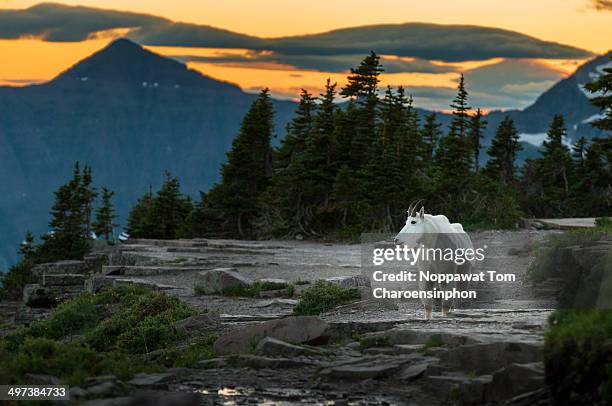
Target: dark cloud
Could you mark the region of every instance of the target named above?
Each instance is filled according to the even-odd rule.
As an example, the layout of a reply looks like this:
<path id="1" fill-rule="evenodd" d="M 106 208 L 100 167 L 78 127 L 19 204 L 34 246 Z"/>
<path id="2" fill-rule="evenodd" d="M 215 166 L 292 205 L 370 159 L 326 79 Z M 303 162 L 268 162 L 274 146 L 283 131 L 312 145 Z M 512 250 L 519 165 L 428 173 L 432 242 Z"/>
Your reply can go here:
<path id="1" fill-rule="evenodd" d="M 363 58 L 363 54 L 349 55 L 288 55 L 280 53 L 260 52 L 250 52 L 244 55 L 233 54 L 214 56 L 203 56 L 181 55 L 173 57 L 186 62 L 203 62 L 236 66 L 238 65 L 247 67 L 264 63 L 271 63 L 280 64 L 279 69 L 283 69 L 283 65 L 303 70 L 311 70 L 327 72 L 345 72 L 351 67 L 357 66 Z M 418 73 L 444 73 L 456 71 L 455 66 L 435 64 L 425 60 L 413 59 L 386 58 L 383 56 L 381 61 L 387 73 L 411 72 Z"/>
<path id="2" fill-rule="evenodd" d="M 130 28 L 129 37 L 145 45 L 186 46 L 195 47 L 236 48 L 273 51 L 287 59 L 293 57 L 296 64 L 318 63 L 324 57 L 330 61 L 329 65 L 335 66 L 344 58 L 365 54 L 373 50 L 380 54 L 414 57 L 424 60 L 462 61 L 467 60 L 485 60 L 493 57 L 516 58 L 580 58 L 591 56 L 588 51 L 556 43 L 543 41 L 515 32 L 499 29 L 474 26 L 446 25 L 415 23 L 359 27 L 336 30 L 321 34 L 269 39 L 263 39 L 203 25 L 177 23 L 150 15 L 53 4 L 42 4 L 23 10 L 0 10 L 0 38 L 17 38 L 27 36 L 37 36 L 49 41 L 78 41 L 83 40 L 100 31 L 119 28 Z M 310 55 L 312 59 L 310 63 L 304 55 Z"/>
<path id="3" fill-rule="evenodd" d="M 600 11 L 612 11 L 612 0 L 590 0 L 592 7 Z"/>

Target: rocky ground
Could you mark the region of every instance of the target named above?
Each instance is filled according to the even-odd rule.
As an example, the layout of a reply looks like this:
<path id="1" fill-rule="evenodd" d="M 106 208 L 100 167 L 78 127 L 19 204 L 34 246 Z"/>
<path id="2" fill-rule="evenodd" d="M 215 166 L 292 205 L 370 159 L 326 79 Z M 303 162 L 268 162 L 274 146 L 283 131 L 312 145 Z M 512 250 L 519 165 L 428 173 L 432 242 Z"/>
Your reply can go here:
<path id="1" fill-rule="evenodd" d="M 108 283 L 142 283 L 175 295 L 195 306 L 208 309 L 219 316 L 214 327 L 224 338 L 215 343 L 220 357 L 204 361 L 195 369 L 170 370 L 166 373 L 137 376 L 128 383 L 130 398 L 109 390 L 107 396 L 117 395 L 114 400 L 94 401 L 100 404 L 134 404 L 136 395 L 170 396 L 167 403 L 218 404 L 395 404 L 418 405 L 454 404 L 508 404 L 517 405 L 546 404 L 541 351 L 546 320 L 555 302 L 550 294 L 554 287 L 534 289 L 526 280 L 526 271 L 532 259 L 529 248 L 551 231 L 525 231 L 503 232 L 492 231 L 472 234 L 475 247 L 487 246 L 486 260 L 476 264 L 475 270 L 495 270 L 516 275 L 516 281 L 511 283 L 479 283 L 474 286 L 479 299 L 462 305 L 445 318 L 437 311 L 433 320 L 425 320 L 420 303 L 415 300 L 393 302 L 367 299 L 336 309 L 319 317 L 289 317 L 297 300 L 285 297 L 244 298 L 196 294 L 194 289 L 212 269 L 231 268 L 242 277 L 254 280 L 275 278 L 295 283 L 298 291 L 309 286 L 301 282 L 334 278 L 341 280 L 361 275 L 361 253 L 359 244 L 329 244 L 295 241 L 184 240 L 174 241 L 135 240 L 123 245 L 110 266 L 104 265 L 96 278 L 89 282 L 94 289 Z M 113 389 L 112 377 L 109 382 L 92 382 L 91 386 L 102 385 Z M 172 400 L 177 392 L 183 397 L 178 401 Z M 228 351 L 242 346 L 243 351 Z"/>

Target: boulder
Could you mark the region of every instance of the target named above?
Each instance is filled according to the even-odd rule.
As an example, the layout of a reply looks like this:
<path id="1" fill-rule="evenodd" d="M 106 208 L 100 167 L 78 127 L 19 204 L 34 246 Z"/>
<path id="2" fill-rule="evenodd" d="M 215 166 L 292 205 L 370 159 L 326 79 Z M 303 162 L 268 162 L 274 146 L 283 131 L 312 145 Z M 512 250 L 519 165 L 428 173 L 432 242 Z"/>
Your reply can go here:
<path id="1" fill-rule="evenodd" d="M 535 344 L 512 342 L 492 342 L 467 345 L 463 345 L 440 354 L 440 360 L 460 370 L 473 372 L 478 375 L 491 373 L 505 366 L 515 363 L 523 364 L 542 361 L 542 353 L 541 346 Z"/>
<path id="2" fill-rule="evenodd" d="M 101 276 L 95 275 L 85 281 L 85 288 L 88 292 L 92 293 L 96 293 L 103 290 L 111 288 L 114 284 L 115 278 L 105 276 Z"/>
<path id="3" fill-rule="evenodd" d="M 76 260 L 66 260 L 50 263 L 38 264 L 32 268 L 32 274 L 37 277 L 48 274 L 88 274 L 91 270 L 90 265 L 86 261 Z"/>
<path id="4" fill-rule="evenodd" d="M 319 318 L 314 316 L 294 316 L 281 319 L 272 320 L 245 327 L 245 328 L 233 331 L 221 337 L 215 342 L 214 347 L 215 351 L 219 354 L 244 353 L 251 352 L 264 337 L 272 337 L 287 342 L 295 344 L 325 344 L 329 339 L 328 328 L 328 324 Z"/>
<path id="5" fill-rule="evenodd" d="M 62 385 L 65 383 L 61 379 L 55 376 L 42 374 L 26 373 L 25 375 L 25 379 L 29 384 L 34 385 Z"/>
<path id="6" fill-rule="evenodd" d="M 84 287 L 85 275 L 81 274 L 45 274 L 40 277 L 39 281 L 42 286 L 77 286 Z"/>
<path id="7" fill-rule="evenodd" d="M 320 376 L 330 380 L 338 380 L 361 381 L 368 379 L 375 379 L 384 378 L 395 374 L 401 369 L 402 363 L 394 361 L 387 357 L 381 358 L 365 359 L 357 363 L 343 364 L 332 366 L 321 371 Z"/>
<path id="8" fill-rule="evenodd" d="M 318 365 L 316 362 L 307 359 L 293 358 L 282 358 L 253 355 L 237 355 L 228 360 L 229 365 L 236 367 L 244 367 L 256 369 L 286 369 L 299 368 Z"/>
<path id="9" fill-rule="evenodd" d="M 258 344 L 254 352 L 259 355 L 272 356 L 293 357 L 305 355 L 306 356 L 320 356 L 322 352 L 314 348 L 310 348 L 285 342 L 272 337 L 264 337 Z"/>
<path id="10" fill-rule="evenodd" d="M 127 382 L 128 385 L 142 387 L 153 387 L 166 386 L 166 384 L 175 378 L 175 375 L 171 373 L 137 373 L 131 380 Z"/>
<path id="11" fill-rule="evenodd" d="M 217 329 L 221 322 L 219 312 L 207 312 L 209 313 L 189 317 L 185 319 L 177 321 L 174 326 L 178 329 L 185 329 L 189 336 L 198 335 L 205 335 Z"/>
<path id="12" fill-rule="evenodd" d="M 83 286 L 42 286 L 38 284 L 29 284 L 24 287 L 23 294 L 23 301 L 25 305 L 31 307 L 46 308 L 54 306 L 57 304 L 83 292 Z"/>
<path id="13" fill-rule="evenodd" d="M 202 271 L 198 273 L 198 278 L 195 285 L 206 294 L 215 294 L 222 293 L 227 289 L 245 287 L 252 285 L 253 281 L 237 272 L 235 268 L 218 268 L 206 271 Z"/>
<path id="14" fill-rule="evenodd" d="M 493 373 L 493 378 L 491 383 L 487 388 L 487 401 L 496 402 L 512 398 L 521 394 L 537 390 L 545 386 L 544 366 L 541 362 L 526 364 L 518 364 L 514 363 Z"/>

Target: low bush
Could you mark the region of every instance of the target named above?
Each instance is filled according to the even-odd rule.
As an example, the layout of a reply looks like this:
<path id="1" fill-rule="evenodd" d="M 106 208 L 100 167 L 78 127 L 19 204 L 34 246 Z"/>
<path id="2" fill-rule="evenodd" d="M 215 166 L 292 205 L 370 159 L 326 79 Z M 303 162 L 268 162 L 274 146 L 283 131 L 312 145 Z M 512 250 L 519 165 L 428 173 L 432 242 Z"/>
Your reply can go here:
<path id="1" fill-rule="evenodd" d="M 612 400 L 612 344 L 610 340 L 612 336 L 612 310 L 559 310 L 552 314 L 549 320 L 549 328 L 545 337 L 544 355 L 547 383 L 551 386 L 553 397 L 557 404 L 574 404 L 578 405 L 611 404 Z"/>
<path id="2" fill-rule="evenodd" d="M 0 340 L 0 381 L 8 383 L 22 383 L 25 373 L 40 373 L 54 375 L 66 380 L 69 384 L 78 385 L 88 376 L 112 374 L 126 380 L 136 372 L 149 372 L 177 366 L 190 366 L 199 360 L 213 356 L 212 344 L 215 339 L 211 336 L 190 342 L 184 330 L 174 327 L 177 321 L 202 312 L 183 303 L 179 299 L 138 286 L 121 286 L 96 294 L 82 294 L 58 306 L 47 319 L 35 322 Z M 156 350 L 161 350 L 161 356 L 151 361 L 144 355 Z"/>
<path id="3" fill-rule="evenodd" d="M 302 292 L 298 303 L 294 308 L 294 313 L 298 315 L 316 315 L 332 309 L 340 305 L 348 303 L 360 299 L 360 293 L 358 289 L 352 288 L 347 289 L 328 281 L 318 280 L 313 286 L 306 289 Z"/>

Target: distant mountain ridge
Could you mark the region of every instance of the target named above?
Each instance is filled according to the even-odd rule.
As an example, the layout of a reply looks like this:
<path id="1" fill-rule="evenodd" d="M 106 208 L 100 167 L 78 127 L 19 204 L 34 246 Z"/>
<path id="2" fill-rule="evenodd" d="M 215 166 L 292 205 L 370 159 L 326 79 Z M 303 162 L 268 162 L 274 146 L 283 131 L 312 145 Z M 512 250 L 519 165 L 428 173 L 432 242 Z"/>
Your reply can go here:
<path id="1" fill-rule="evenodd" d="M 23 87 L 0 87 L 0 173 L 0 181 L 4 192 L 0 194 L 0 271 L 16 258 L 15 251 L 26 230 L 39 234 L 45 232 L 53 191 L 70 176 L 74 161 L 79 160 L 92 166 L 96 185 L 109 187 L 116 192 L 115 203 L 123 224 L 129 207 L 151 186 L 155 188 L 161 183 L 163 171 L 167 169 L 180 178 L 184 191 L 195 197 L 200 190 L 207 190 L 218 178 L 219 168 L 245 113 L 254 97 L 232 84 L 218 81 L 188 68 L 182 63 L 158 55 L 129 40 L 120 39 L 70 68 L 48 83 Z M 561 81 L 546 92 L 531 106 L 523 111 L 493 112 L 486 117 L 489 123 L 484 143 L 488 144 L 499 122 L 508 114 L 514 118 L 521 133 L 535 134 L 545 132 L 553 115 L 559 112 L 567 115 L 569 135 L 574 140 L 582 133 L 588 137 L 601 135 L 586 123 L 597 111 L 579 87 L 594 77 L 610 60 L 600 57 L 582 66 L 573 76 Z M 286 124 L 293 115 L 295 103 L 287 101 L 274 101 L 277 134 L 282 135 Z M 537 155 L 537 147 L 527 145 L 522 157 Z M 450 117 L 439 113 L 439 121 L 446 125 Z"/>
<path id="2" fill-rule="evenodd" d="M 50 82 L 24 87 L 0 87 L 0 163 L 0 183 L 3 187 L 0 196 L 0 270 L 15 259 L 15 251 L 27 229 L 38 235 L 46 231 L 54 190 L 69 177 L 74 161 L 79 160 L 92 166 L 96 185 L 108 187 L 116 191 L 115 203 L 123 224 L 129 207 L 151 187 L 160 186 L 166 168 L 181 179 L 184 191 L 196 196 L 199 190 L 207 190 L 217 179 L 220 167 L 254 95 L 243 92 L 238 86 L 218 81 L 187 68 L 184 64 L 148 51 L 128 39 L 116 41 L 62 73 Z M 275 101 L 277 129 L 282 129 L 293 113 L 294 103 L 287 101 Z"/>

